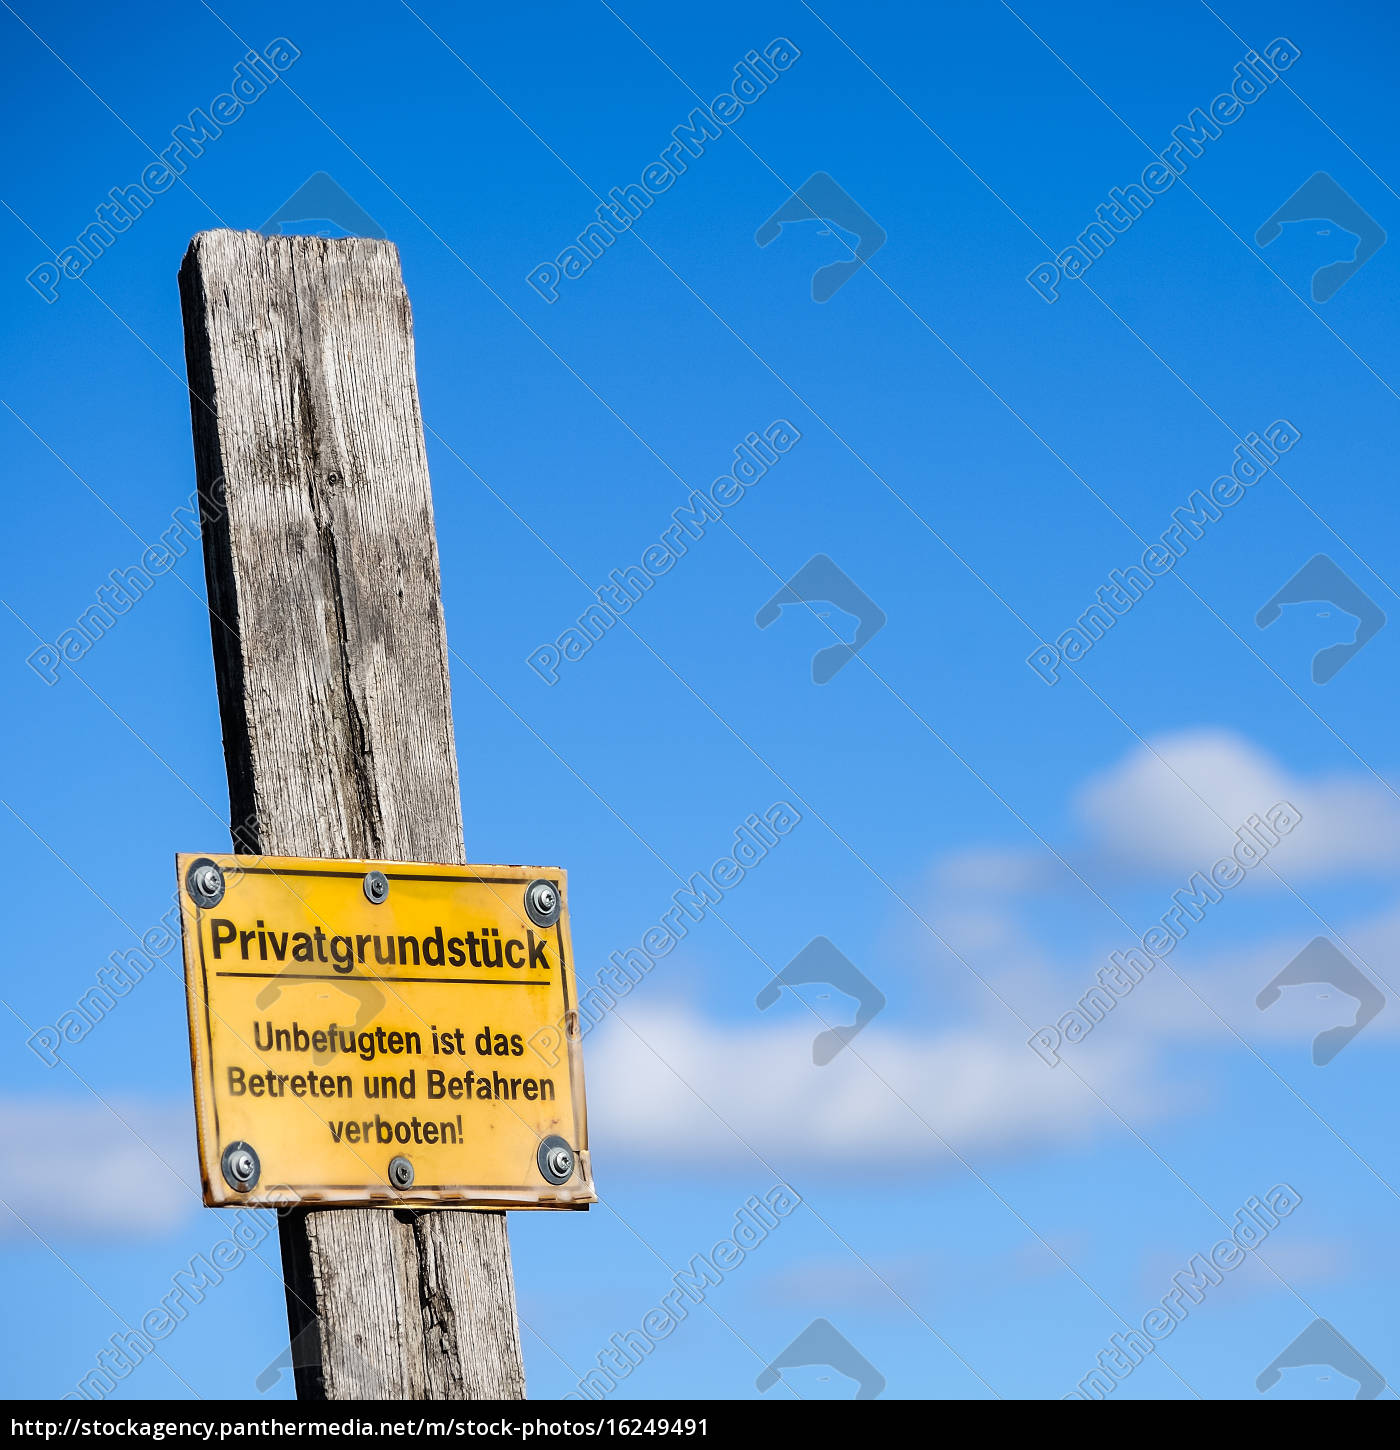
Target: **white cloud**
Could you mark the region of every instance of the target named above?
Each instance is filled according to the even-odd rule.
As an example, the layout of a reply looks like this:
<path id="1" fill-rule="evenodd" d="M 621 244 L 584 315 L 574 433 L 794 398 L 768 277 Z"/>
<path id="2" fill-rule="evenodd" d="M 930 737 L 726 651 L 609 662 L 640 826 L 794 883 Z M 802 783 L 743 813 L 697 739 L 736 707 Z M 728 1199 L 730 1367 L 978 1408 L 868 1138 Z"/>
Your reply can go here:
<path id="1" fill-rule="evenodd" d="M 814 1313 L 830 1314 L 840 1309 L 885 1310 L 899 1307 L 899 1299 L 925 1295 L 933 1279 L 935 1262 L 931 1255 L 907 1253 L 866 1259 L 854 1254 L 809 1258 L 783 1265 L 767 1275 L 762 1286 L 765 1303 L 796 1306 Z M 939 1273 L 940 1288 L 944 1287 L 944 1273 Z"/>
<path id="2" fill-rule="evenodd" d="M 824 1067 L 813 1066 L 812 1041 L 821 1024 L 809 1015 L 780 1025 L 723 1023 L 674 1006 L 622 1008 L 628 1024 L 610 1023 L 589 1053 L 590 1139 L 599 1158 L 625 1151 L 647 1159 L 755 1161 L 746 1143 L 787 1173 L 804 1163 L 919 1171 L 957 1166 L 939 1136 L 960 1153 L 1052 1148 L 1123 1130 L 1090 1090 L 1069 1072 L 1052 1073 L 1025 1045 L 1025 1034 L 1009 1015 L 995 1026 L 924 1034 L 874 1023 Z M 1161 1113 L 1171 1097 L 1154 1078 L 1152 1055 L 1139 1043 L 1091 1048 L 1077 1065 L 1115 1109 L 1137 1125 Z"/>
<path id="3" fill-rule="evenodd" d="M 1287 1061 L 1271 1050 L 1276 1043 L 1304 1049 L 1323 1029 L 1355 1022 L 1357 1002 L 1343 991 L 1318 982 L 1283 988 L 1280 998 L 1263 1010 L 1256 1004 L 1259 994 L 1315 936 L 1332 938 L 1343 955 L 1361 967 L 1385 995 L 1388 1003 L 1355 1039 L 1361 1050 L 1400 1030 L 1400 911 L 1392 910 L 1339 924 L 1337 935 L 1316 922 L 1246 945 L 1210 951 L 1158 965 L 1094 1032 L 1123 1031 L 1165 1046 L 1174 1041 L 1212 1040 L 1225 1045 L 1242 1038 L 1281 1066 Z M 1097 966 L 1084 973 L 1082 987 L 1088 987 Z M 1075 1005 L 1066 997 L 1059 1011 Z M 1307 1061 L 1305 1053 L 1291 1060 Z"/>
<path id="4" fill-rule="evenodd" d="M 1315 936 L 1330 937 L 1373 978 L 1391 1002 L 1357 1039 L 1372 1046 L 1400 1029 L 1400 907 L 1364 917 L 1314 917 L 1307 908 L 1313 882 L 1329 876 L 1392 875 L 1400 863 L 1400 803 L 1380 781 L 1359 771 L 1346 776 L 1300 777 L 1236 733 L 1201 729 L 1160 737 L 1150 750 L 1138 746 L 1070 793 L 1069 805 L 1083 827 L 1076 840 L 1056 842 L 1092 886 L 1108 887 L 1110 873 L 1128 873 L 1163 889 L 1163 910 L 1172 892 L 1234 848 L 1236 826 L 1285 799 L 1299 811 L 1302 820 L 1268 855 L 1280 877 L 1259 866 L 1248 877 L 1278 890 L 1281 879 L 1299 890 L 1299 899 L 1271 920 L 1267 936 L 1223 946 L 1200 926 L 1089 1038 L 1139 1042 L 1162 1053 L 1176 1042 L 1209 1040 L 1239 1048 L 1238 1037 L 1270 1055 L 1274 1043 L 1305 1050 L 1322 1029 L 1354 1021 L 1356 1001 L 1323 983 L 1290 987 L 1265 1011 L 1256 1006 L 1257 995 Z M 1083 893 L 1043 846 L 971 850 L 938 862 L 930 876 L 935 892 L 924 912 L 941 933 L 1025 1018 L 1054 1023 L 1094 984 L 1111 948 L 1136 945 L 1137 930 L 1126 928 L 1119 939 L 1099 937 L 1091 955 L 1077 964 L 1063 942 L 1051 951 L 1036 924 L 1056 872 L 1065 885 L 1051 887 L 1048 896 L 1078 899 Z M 998 1016 L 965 967 L 923 942 L 927 980 L 938 982 L 942 1002 L 954 989 L 965 1008 L 997 1027 Z M 1083 1050 L 1074 1047 L 1065 1058 L 1078 1062 Z M 1153 926 L 1151 911 L 1136 925 Z"/>
<path id="5" fill-rule="evenodd" d="M 1182 881 L 1234 851 L 1238 830 L 1253 816 L 1266 818 L 1273 806 L 1286 801 L 1302 819 L 1268 854 L 1267 860 L 1290 885 L 1345 873 L 1374 875 L 1391 872 L 1400 864 L 1400 794 L 1362 767 L 1345 775 L 1305 777 L 1287 770 L 1275 758 L 1237 733 L 1220 729 L 1199 729 L 1164 736 L 1128 751 L 1116 763 L 1082 783 L 1070 796 L 1069 807 L 1082 828 L 1078 840 L 1053 840 L 1064 861 L 1048 846 L 970 847 L 944 856 L 933 867 L 932 884 L 944 901 L 1022 897 L 1075 887 L 1067 866 L 1095 885 L 1109 872 L 1164 873 Z M 1274 872 L 1261 868 L 1251 877 L 1278 886 Z"/>
<path id="6" fill-rule="evenodd" d="M 1064 875 L 1063 868 L 1050 852 L 1042 849 L 1038 855 L 1021 850 L 989 848 L 973 848 L 944 857 L 934 868 L 935 887 L 954 894 L 963 893 L 1020 895 L 1042 889 Z"/>
<path id="7" fill-rule="evenodd" d="M 201 1202 L 192 1115 L 188 1106 L 116 1103 L 113 1111 L 95 1099 L 29 1098 L 0 1098 L 0 1196 L 13 1212 L 0 1205 L 0 1239 L 35 1242 L 26 1223 L 44 1239 L 79 1235 L 106 1239 L 156 1236 L 165 1233 L 190 1214 Z"/>
<path id="8" fill-rule="evenodd" d="M 1278 761 L 1240 735 L 1224 730 L 1195 730 L 1164 737 L 1130 752 L 1117 764 L 1087 782 L 1076 794 L 1075 810 L 1086 827 L 1094 855 L 1108 861 L 1181 873 L 1204 870 L 1235 847 L 1237 830 L 1252 815 L 1264 816 L 1276 803 L 1287 801 L 1301 814 L 1301 821 L 1271 854 L 1269 860 L 1291 881 L 1345 872 L 1374 872 L 1391 869 L 1400 857 L 1400 799 L 1374 776 L 1361 771 L 1343 776 L 1305 778 L 1288 771 Z"/>
<path id="9" fill-rule="evenodd" d="M 1303 1286 L 1333 1285 L 1351 1276 L 1355 1267 L 1351 1245 L 1338 1240 L 1295 1237 L 1291 1223 L 1275 1229 L 1255 1253 L 1248 1254 L 1234 1269 L 1220 1274 L 1221 1283 L 1212 1285 L 1207 1292 L 1215 1300 L 1252 1298 L 1265 1294 L 1287 1295 Z M 1211 1244 L 1202 1241 L 1195 1250 L 1187 1250 L 1185 1244 L 1169 1250 L 1164 1247 L 1149 1253 L 1141 1269 L 1140 1292 L 1144 1299 L 1157 1299 L 1174 1284 L 1174 1276 L 1186 1269 L 1190 1252 L 1207 1252 Z M 1219 1237 L 1227 1237 L 1226 1225 L 1220 1226 Z"/>

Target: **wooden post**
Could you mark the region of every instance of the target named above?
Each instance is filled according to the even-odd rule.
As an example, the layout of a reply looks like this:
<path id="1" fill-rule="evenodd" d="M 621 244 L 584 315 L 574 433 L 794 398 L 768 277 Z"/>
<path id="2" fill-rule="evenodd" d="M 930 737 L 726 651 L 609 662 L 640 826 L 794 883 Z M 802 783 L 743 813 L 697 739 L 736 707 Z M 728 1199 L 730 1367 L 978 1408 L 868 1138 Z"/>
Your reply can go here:
<path id="1" fill-rule="evenodd" d="M 466 862 L 433 515 L 415 372 L 410 310 L 395 248 L 388 242 L 213 231 L 195 237 L 179 273 L 214 654 L 232 813 L 238 851 L 452 863 Z M 281 1244 L 298 1394 L 304 1398 L 468 1399 L 524 1396 L 524 1380 L 505 1218 L 499 1211 L 298 1210 L 283 1218 Z"/>

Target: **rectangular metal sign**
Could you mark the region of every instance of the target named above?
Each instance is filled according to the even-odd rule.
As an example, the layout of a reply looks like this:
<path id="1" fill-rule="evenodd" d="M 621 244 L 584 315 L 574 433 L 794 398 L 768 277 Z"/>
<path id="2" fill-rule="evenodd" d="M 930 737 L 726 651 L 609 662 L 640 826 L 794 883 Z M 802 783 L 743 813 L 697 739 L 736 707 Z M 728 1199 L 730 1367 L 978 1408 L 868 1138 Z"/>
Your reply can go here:
<path id="1" fill-rule="evenodd" d="M 205 1204 L 583 1208 L 596 1201 L 590 1169 L 578 1020 L 568 921 L 566 872 L 546 867 L 467 866 L 182 854 L 177 859 L 199 1148 Z"/>

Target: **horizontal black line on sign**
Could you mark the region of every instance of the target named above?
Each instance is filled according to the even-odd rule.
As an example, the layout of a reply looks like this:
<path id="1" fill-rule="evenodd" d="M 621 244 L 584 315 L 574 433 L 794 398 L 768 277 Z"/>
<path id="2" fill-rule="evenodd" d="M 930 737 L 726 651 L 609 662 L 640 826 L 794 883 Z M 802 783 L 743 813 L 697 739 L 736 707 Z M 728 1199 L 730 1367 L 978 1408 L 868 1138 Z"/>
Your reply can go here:
<path id="1" fill-rule="evenodd" d="M 219 977 L 280 979 L 285 980 L 324 980 L 344 983 L 357 981 L 456 984 L 504 985 L 549 985 L 549 979 L 492 978 L 488 979 L 435 978 L 346 974 L 334 973 L 330 974 L 275 972 L 218 971 L 214 974 Z"/>
<path id="2" fill-rule="evenodd" d="M 491 884 L 524 886 L 528 884 L 523 878 L 498 878 L 494 877 L 423 875 L 395 872 L 384 872 L 389 880 L 433 882 L 452 884 Z M 237 866 L 237 870 L 243 875 L 262 874 L 280 877 L 297 876 L 354 879 L 362 879 L 365 873 L 357 871 L 342 871 L 296 868 L 250 867 Z"/>
<path id="3" fill-rule="evenodd" d="M 376 1202 L 396 1197 L 411 1198 L 416 1192 L 446 1192 L 459 1197 L 490 1191 L 510 1191 L 530 1193 L 540 1191 L 537 1185 L 520 1183 L 475 1185 L 441 1184 L 415 1184 L 409 1190 L 394 1190 L 385 1185 L 361 1183 L 343 1184 L 279 1185 L 296 1194 L 317 1193 L 345 1190 L 369 1191 L 375 1195 Z"/>

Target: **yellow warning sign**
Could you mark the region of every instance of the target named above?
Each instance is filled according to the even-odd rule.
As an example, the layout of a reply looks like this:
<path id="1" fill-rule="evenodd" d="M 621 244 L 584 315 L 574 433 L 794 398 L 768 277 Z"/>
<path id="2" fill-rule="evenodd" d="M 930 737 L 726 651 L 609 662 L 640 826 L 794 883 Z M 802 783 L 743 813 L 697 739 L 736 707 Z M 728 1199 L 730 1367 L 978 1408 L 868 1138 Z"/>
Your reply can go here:
<path id="1" fill-rule="evenodd" d="M 589 1160 L 576 994 L 568 925 L 566 872 L 553 867 L 467 866 L 182 854 L 177 856 L 198 1137 L 205 1204 L 586 1208 L 595 1198 Z"/>

